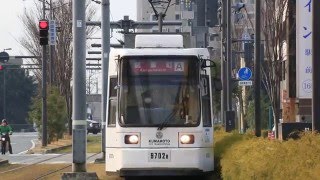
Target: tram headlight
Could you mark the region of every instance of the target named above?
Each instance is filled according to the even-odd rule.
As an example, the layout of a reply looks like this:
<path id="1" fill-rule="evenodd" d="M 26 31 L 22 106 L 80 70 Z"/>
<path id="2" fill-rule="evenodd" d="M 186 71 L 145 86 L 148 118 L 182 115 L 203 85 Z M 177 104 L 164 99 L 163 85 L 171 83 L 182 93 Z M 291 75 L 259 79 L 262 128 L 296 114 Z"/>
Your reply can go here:
<path id="1" fill-rule="evenodd" d="M 181 145 L 182 144 L 193 144 L 194 142 L 194 135 L 182 135 L 180 138 Z"/>
<path id="2" fill-rule="evenodd" d="M 139 139 L 138 135 L 125 135 L 125 144 L 138 144 L 139 140 Z"/>

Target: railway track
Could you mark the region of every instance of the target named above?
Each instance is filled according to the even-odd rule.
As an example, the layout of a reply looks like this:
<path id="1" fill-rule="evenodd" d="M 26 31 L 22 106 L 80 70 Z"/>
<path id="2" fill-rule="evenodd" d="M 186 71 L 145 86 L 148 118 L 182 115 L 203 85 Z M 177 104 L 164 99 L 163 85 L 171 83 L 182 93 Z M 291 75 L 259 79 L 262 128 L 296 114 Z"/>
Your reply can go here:
<path id="1" fill-rule="evenodd" d="M 11 169 L 4 171 L 0 172 L 0 178 L 2 173 L 3 174 L 4 174 L 21 170 L 22 169 L 26 168 L 39 164 L 49 161 L 53 159 L 60 158 L 60 157 L 68 155 L 68 153 L 64 153 L 57 156 L 48 158 L 31 164 L 25 165 Z M 42 179 L 50 175 L 54 174 L 63 170 L 67 168 L 72 166 L 72 164 L 71 164 L 64 166 L 61 168 L 54 170 L 48 172 L 37 177 L 33 178 L 33 179 L 37 180 Z M 87 157 L 87 160 L 92 157 L 100 153 L 101 152 L 97 153 L 96 153 Z"/>

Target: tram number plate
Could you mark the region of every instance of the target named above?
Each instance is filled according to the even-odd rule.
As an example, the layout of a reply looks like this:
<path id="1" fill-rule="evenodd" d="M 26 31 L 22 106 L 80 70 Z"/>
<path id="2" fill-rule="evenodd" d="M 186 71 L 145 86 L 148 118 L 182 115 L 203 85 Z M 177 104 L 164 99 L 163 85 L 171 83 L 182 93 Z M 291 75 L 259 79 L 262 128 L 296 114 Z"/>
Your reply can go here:
<path id="1" fill-rule="evenodd" d="M 148 158 L 149 162 L 169 162 L 171 160 L 171 156 L 170 151 L 152 151 L 148 152 Z"/>

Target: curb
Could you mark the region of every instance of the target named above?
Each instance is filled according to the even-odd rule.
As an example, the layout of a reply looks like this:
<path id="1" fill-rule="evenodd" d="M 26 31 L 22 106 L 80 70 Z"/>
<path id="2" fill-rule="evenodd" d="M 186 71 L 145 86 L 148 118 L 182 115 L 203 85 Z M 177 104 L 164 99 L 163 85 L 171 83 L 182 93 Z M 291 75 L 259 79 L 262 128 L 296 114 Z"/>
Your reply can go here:
<path id="1" fill-rule="evenodd" d="M 62 149 L 68 148 L 72 146 L 72 144 L 68 145 L 55 148 L 45 150 L 44 152 L 45 154 L 49 153 L 53 153 L 57 151 L 64 150 Z"/>
<path id="2" fill-rule="evenodd" d="M 9 164 L 9 161 L 8 160 L 4 160 L 0 159 L 0 166 L 4 165 Z"/>

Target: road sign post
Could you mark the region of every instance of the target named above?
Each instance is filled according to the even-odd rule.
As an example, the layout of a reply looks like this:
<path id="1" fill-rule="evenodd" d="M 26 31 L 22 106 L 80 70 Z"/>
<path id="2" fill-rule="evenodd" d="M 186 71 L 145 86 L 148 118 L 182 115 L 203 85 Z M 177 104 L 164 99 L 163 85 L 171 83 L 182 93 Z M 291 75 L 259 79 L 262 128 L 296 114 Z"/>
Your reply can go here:
<path id="1" fill-rule="evenodd" d="M 252 81 L 250 81 L 250 80 L 252 76 L 252 72 L 250 68 L 246 67 L 241 67 L 243 68 L 240 68 L 238 72 L 238 76 L 240 80 L 238 84 L 240 86 L 252 86 Z"/>

